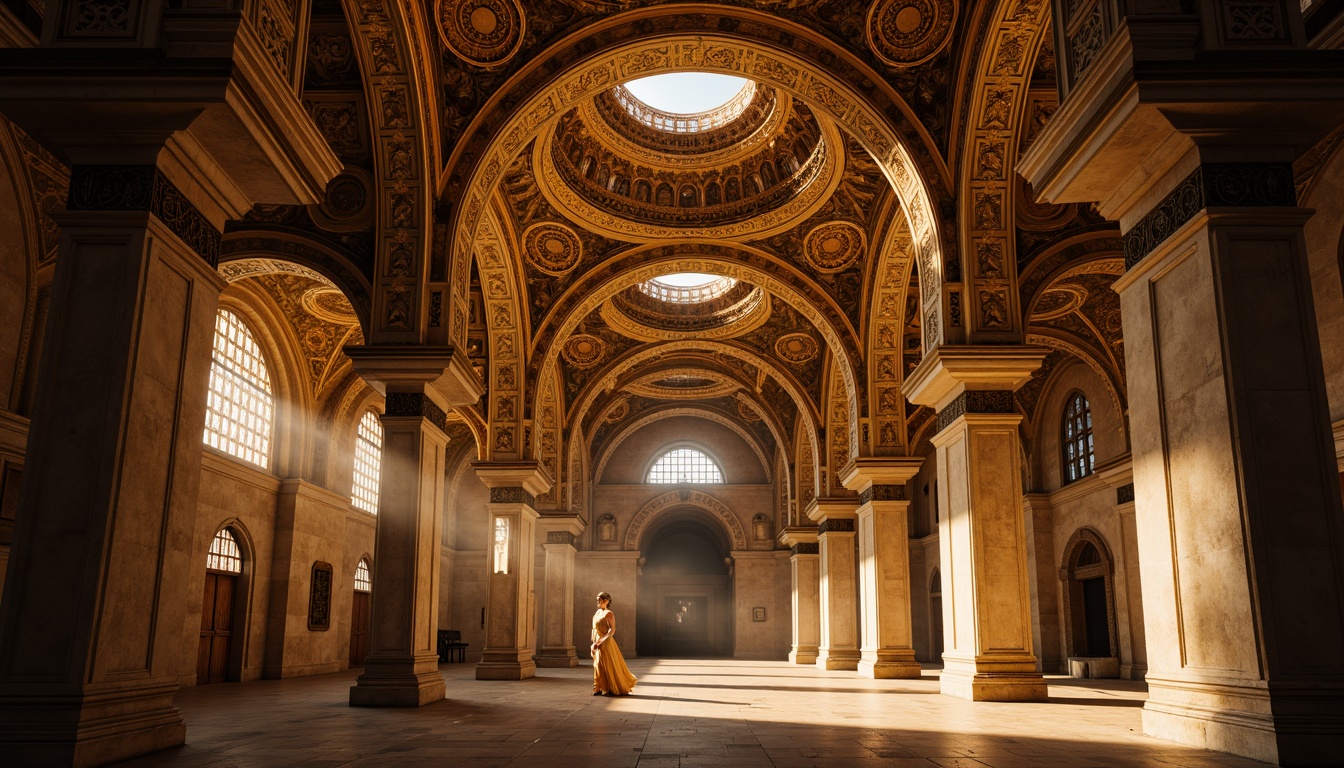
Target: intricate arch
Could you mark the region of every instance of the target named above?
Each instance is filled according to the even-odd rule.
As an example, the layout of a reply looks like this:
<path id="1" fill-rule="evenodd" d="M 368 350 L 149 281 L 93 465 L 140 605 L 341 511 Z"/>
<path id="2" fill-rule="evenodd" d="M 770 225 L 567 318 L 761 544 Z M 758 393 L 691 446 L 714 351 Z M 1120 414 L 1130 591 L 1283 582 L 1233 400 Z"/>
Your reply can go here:
<path id="1" fill-rule="evenodd" d="M 1100 533 L 1089 527 L 1083 527 L 1075 531 L 1064 547 L 1059 576 L 1062 583 L 1063 612 L 1065 620 L 1065 650 L 1071 656 L 1082 655 L 1075 652 L 1077 639 L 1074 628 L 1082 619 L 1083 599 L 1081 579 L 1100 577 L 1104 579 L 1106 608 L 1109 637 L 1108 642 L 1112 655 L 1119 656 L 1119 650 L 1114 593 L 1115 561 Z M 1081 552 L 1086 545 L 1094 547 L 1100 558 L 1100 562 L 1095 564 L 1080 564 L 1078 560 Z"/>
<path id="2" fill-rule="evenodd" d="M 622 548 L 628 551 L 638 551 L 641 533 L 651 521 L 678 507 L 695 507 L 708 512 L 720 521 L 730 538 L 733 551 L 743 551 L 748 548 L 745 530 L 741 523 L 728 505 L 708 493 L 693 489 L 679 489 L 659 495 L 642 506 L 627 528 Z"/>
<path id="3" fill-rule="evenodd" d="M 514 278 L 522 273 L 517 246 L 507 235 L 508 230 L 501 224 L 498 211 L 491 209 L 482 223 L 476 246 L 477 269 L 480 276 L 486 313 L 485 319 L 489 341 L 489 367 L 487 371 L 489 398 L 488 406 L 490 435 L 484 445 L 487 457 L 494 459 L 522 458 L 525 441 L 523 437 L 523 402 L 528 396 L 528 382 L 524 382 L 522 354 L 529 344 L 527 323 L 521 310 L 522 293 Z"/>
<path id="4" fill-rule="evenodd" d="M 370 285 L 363 271 L 338 251 L 299 234 L 266 230 L 230 231 L 222 241 L 218 273 L 231 284 L 252 275 L 275 274 L 295 274 L 319 281 L 338 289 L 346 296 L 359 320 L 361 330 L 367 338 L 370 321 Z"/>
<path id="5" fill-rule="evenodd" d="M 961 252 L 967 264 L 966 326 L 970 340 L 1010 340 L 1020 336 L 1024 329 L 1015 306 L 1019 298 L 1015 289 L 1016 241 L 1013 235 L 1016 188 L 1014 169 L 1019 147 L 1018 139 L 1034 62 L 1049 34 L 1049 2 L 1009 2 L 1005 0 L 996 4 L 986 46 L 981 48 L 973 80 L 972 103 L 965 122 L 965 135 L 959 151 L 963 159 L 957 181 Z M 959 325 L 955 310 L 949 320 L 953 326 Z"/>
<path id="6" fill-rule="evenodd" d="M 884 235 L 875 266 L 870 276 L 871 284 L 865 353 L 870 421 L 873 433 L 862 445 L 874 455 L 898 455 L 905 452 L 907 444 L 906 401 L 900 390 L 904 375 L 906 304 L 913 264 L 912 240 L 904 222 L 898 218 Z"/>

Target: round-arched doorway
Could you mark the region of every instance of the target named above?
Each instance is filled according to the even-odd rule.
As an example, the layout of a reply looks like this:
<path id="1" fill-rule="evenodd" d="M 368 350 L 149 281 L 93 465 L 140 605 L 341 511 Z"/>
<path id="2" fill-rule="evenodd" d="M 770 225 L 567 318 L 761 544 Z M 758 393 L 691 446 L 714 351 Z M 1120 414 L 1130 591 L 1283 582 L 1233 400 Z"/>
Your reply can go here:
<path id="1" fill-rule="evenodd" d="M 640 656 L 670 656 L 693 657 L 731 656 L 733 652 L 733 596 L 729 540 L 719 524 L 700 510 L 688 509 L 667 513 L 643 536 L 637 590 L 637 646 Z"/>

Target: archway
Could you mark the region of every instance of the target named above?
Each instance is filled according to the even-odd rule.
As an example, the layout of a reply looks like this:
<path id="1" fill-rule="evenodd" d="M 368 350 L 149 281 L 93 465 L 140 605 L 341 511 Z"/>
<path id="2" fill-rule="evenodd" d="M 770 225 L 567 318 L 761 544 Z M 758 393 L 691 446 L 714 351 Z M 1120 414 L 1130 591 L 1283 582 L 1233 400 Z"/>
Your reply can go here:
<path id="1" fill-rule="evenodd" d="M 682 656 L 699 657 L 732 656 L 734 648 L 732 563 L 729 539 L 719 522 L 703 510 L 689 506 L 666 510 L 643 537 L 637 583 L 637 622 L 636 645 L 641 656 Z"/>
<path id="2" fill-rule="evenodd" d="M 1067 654 L 1071 657 L 1106 658 L 1118 656 L 1112 578 L 1114 571 L 1113 561 L 1108 548 L 1101 536 L 1087 527 L 1074 533 L 1065 549 L 1064 565 L 1061 572 Z"/>

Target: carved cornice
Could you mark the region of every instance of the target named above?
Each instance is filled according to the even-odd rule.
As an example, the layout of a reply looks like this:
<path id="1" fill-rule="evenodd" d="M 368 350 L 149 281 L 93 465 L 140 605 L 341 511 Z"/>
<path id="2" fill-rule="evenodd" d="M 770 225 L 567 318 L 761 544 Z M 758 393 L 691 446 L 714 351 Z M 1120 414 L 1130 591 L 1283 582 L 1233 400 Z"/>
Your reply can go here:
<path id="1" fill-rule="evenodd" d="M 573 546 L 575 539 L 574 534 L 567 531 L 549 531 L 546 535 L 546 544 L 560 544 Z"/>
<path id="2" fill-rule="evenodd" d="M 72 168 L 67 211 L 147 211 L 160 220 L 213 268 L 218 266 L 221 234 L 181 191 L 153 165 L 83 165 Z"/>
<path id="3" fill-rule="evenodd" d="M 1008 390 L 968 390 L 963 392 L 936 414 L 936 432 L 940 433 L 948 427 L 957 419 L 966 414 L 997 414 L 1014 412 L 1013 393 Z"/>
<path id="4" fill-rule="evenodd" d="M 859 493 L 860 505 L 868 504 L 877 501 L 903 501 L 907 500 L 906 486 L 902 485 L 873 485 Z"/>
<path id="5" fill-rule="evenodd" d="M 424 394 L 416 393 L 394 393 L 386 394 L 385 415 L 389 417 L 422 417 L 441 430 L 446 432 L 446 412 Z"/>
<path id="6" fill-rule="evenodd" d="M 800 543 L 793 546 L 791 550 L 792 555 L 819 555 L 819 543 Z"/>
<path id="7" fill-rule="evenodd" d="M 1287 163 L 1206 163 L 1197 168 L 1123 236 L 1126 269 L 1132 268 L 1203 209 L 1214 207 L 1293 207 L 1297 204 L 1292 165 Z"/>
<path id="8" fill-rule="evenodd" d="M 855 532 L 855 521 L 850 518 L 829 518 L 820 522 L 818 526 L 818 536 L 834 532 Z"/>
<path id="9" fill-rule="evenodd" d="M 521 487 L 496 487 L 490 489 L 490 504 L 523 504 L 532 508 L 536 508 L 536 497 Z M 550 532 L 548 536 L 548 542 L 551 536 L 558 532 Z"/>

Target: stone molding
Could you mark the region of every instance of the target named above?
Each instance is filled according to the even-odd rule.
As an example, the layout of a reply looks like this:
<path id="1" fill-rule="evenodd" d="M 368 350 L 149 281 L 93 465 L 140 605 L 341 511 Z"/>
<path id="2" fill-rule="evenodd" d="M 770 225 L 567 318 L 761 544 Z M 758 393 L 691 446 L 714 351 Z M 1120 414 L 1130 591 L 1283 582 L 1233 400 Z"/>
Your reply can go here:
<path id="1" fill-rule="evenodd" d="M 185 195 L 153 165 L 78 165 L 72 168 L 67 211 L 145 211 L 154 215 L 213 268 L 217 269 L 222 235 Z"/>
<path id="2" fill-rule="evenodd" d="M 940 434 L 959 418 L 967 414 L 997 414 L 1014 412 L 1013 392 L 1007 390 L 968 390 L 962 392 L 945 407 L 937 412 L 935 430 Z"/>
<path id="3" fill-rule="evenodd" d="M 1204 163 L 1193 171 L 1123 236 L 1126 269 L 1132 268 L 1203 209 L 1213 207 L 1295 207 L 1297 203 L 1292 166 L 1288 163 Z"/>
<path id="4" fill-rule="evenodd" d="M 860 505 L 865 505 L 877 501 L 907 501 L 907 495 L 905 485 L 873 485 L 859 493 Z"/>
<path id="5" fill-rule="evenodd" d="M 534 508 L 536 507 L 536 497 L 525 489 L 521 487 L 495 487 L 490 489 L 489 499 L 491 504 L 522 504 Z M 552 532 L 547 535 L 549 541 L 551 535 L 558 532 Z"/>
<path id="6" fill-rule="evenodd" d="M 827 533 L 838 532 L 855 532 L 855 520 L 848 518 L 830 518 L 819 523 L 818 528 L 818 534 L 823 535 Z"/>
<path id="7" fill-rule="evenodd" d="M 386 394 L 385 417 L 422 417 L 439 429 L 446 432 L 446 413 L 432 399 L 421 393 L 394 393 Z"/>

